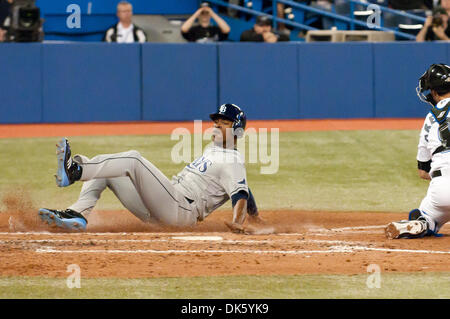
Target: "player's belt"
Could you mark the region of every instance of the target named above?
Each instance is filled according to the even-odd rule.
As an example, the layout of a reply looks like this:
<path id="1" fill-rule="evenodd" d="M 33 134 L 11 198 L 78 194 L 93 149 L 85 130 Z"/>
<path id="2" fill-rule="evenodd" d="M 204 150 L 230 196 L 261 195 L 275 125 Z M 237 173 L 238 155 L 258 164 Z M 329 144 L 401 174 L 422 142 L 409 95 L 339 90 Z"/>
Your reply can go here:
<path id="1" fill-rule="evenodd" d="M 189 204 L 193 203 L 195 201 L 191 199 L 190 199 L 187 197 L 185 197 Z"/>
<path id="2" fill-rule="evenodd" d="M 438 177 L 442 176 L 442 174 L 441 170 L 438 170 L 434 171 L 431 175 L 432 178 Z"/>

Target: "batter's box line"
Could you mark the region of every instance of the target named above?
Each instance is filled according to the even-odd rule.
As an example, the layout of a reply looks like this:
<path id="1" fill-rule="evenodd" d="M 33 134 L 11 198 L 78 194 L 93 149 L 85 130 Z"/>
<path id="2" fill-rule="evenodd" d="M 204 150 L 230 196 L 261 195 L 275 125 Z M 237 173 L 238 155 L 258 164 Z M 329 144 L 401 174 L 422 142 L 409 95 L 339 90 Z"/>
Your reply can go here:
<path id="1" fill-rule="evenodd" d="M 53 253 L 76 254 L 94 253 L 98 254 L 102 253 L 111 254 L 186 254 L 232 254 L 236 253 L 243 254 L 272 254 L 293 255 L 321 253 L 351 253 L 357 251 L 372 251 L 391 252 L 406 253 L 429 254 L 450 254 L 450 251 L 413 250 L 407 249 L 373 248 L 375 247 L 357 246 L 341 246 L 333 246 L 326 250 L 245 250 L 154 250 L 150 249 L 146 250 L 69 250 L 58 250 L 51 247 L 42 247 L 35 250 L 36 253 Z"/>
<path id="2" fill-rule="evenodd" d="M 0 232 L 0 236 L 5 235 L 21 236 L 26 235 L 36 235 L 40 236 L 44 235 L 57 236 L 117 236 L 177 236 L 197 234 L 206 234 L 203 232 L 159 232 L 75 232 L 63 232 L 57 233 L 45 231 L 43 232 Z"/>
<path id="3" fill-rule="evenodd" d="M 152 249 L 146 250 L 59 250 L 49 247 L 42 247 L 34 251 L 37 253 L 54 253 L 75 254 L 94 253 L 101 254 L 99 253 L 122 254 L 191 254 L 271 254 L 294 255 L 307 254 L 322 253 L 348 252 L 341 249 L 342 247 L 338 246 L 338 247 L 332 249 L 324 250 L 303 250 L 299 251 L 295 250 L 229 250 L 150 250 Z"/>
<path id="4" fill-rule="evenodd" d="M 101 243 L 105 244 L 128 243 L 174 243 L 187 242 L 181 238 L 173 237 L 172 238 L 162 239 L 81 239 L 75 241 L 71 239 L 20 239 L 0 240 L 0 245 L 4 245 L 19 244 L 23 243 L 27 244 L 44 243 L 73 243 L 78 244 Z M 358 242 L 335 240 L 319 240 L 313 239 L 291 240 L 274 240 L 270 239 L 262 240 L 229 240 L 225 239 L 208 242 L 203 239 L 199 239 L 197 240 L 189 240 L 190 243 L 197 244 L 205 244 L 205 242 L 209 244 L 229 244 L 233 245 L 246 244 L 276 244 L 280 245 L 287 244 L 304 244 L 306 243 L 336 245 L 357 245 L 366 244 L 363 242 Z"/>

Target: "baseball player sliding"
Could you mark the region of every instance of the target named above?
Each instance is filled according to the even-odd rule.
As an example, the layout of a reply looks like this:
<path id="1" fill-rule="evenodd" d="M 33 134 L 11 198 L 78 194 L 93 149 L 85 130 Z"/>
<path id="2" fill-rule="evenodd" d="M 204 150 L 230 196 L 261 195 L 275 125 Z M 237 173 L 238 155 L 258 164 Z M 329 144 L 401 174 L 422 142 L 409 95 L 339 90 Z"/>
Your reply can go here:
<path id="1" fill-rule="evenodd" d="M 106 187 L 110 188 L 125 207 L 132 213 L 144 222 L 152 222 L 176 226 L 191 226 L 202 220 L 230 199 L 233 207 L 233 220 L 225 223 L 231 231 L 239 233 L 252 233 L 252 226 L 243 226 L 247 213 L 252 221 L 261 222 L 253 195 L 248 187 L 245 164 L 235 145 L 238 137 L 242 137 L 246 124 L 246 117 L 242 109 L 232 103 L 219 106 L 216 113 L 209 115 L 214 123 L 212 138 L 214 144 L 205 150 L 202 156 L 194 160 L 170 181 L 160 170 L 134 150 L 121 153 L 98 155 L 91 159 L 79 154 L 72 158 L 68 141 L 64 137 L 57 145 L 58 167 L 56 177 L 58 187 L 66 187 L 77 181 L 84 181 L 78 201 L 64 211 L 43 208 L 39 210 L 39 216 L 45 223 L 66 229 L 82 231 L 86 229 L 88 216 Z"/>
<path id="2" fill-rule="evenodd" d="M 450 103 L 450 66 L 442 64 L 434 64 L 420 77 L 417 92 L 421 100 L 428 103 L 433 107 L 425 119 L 424 125 L 421 131 L 417 155 L 419 176 L 424 179 L 431 180 L 426 197 L 422 201 L 420 207 L 411 211 L 409 215 L 409 220 L 390 223 L 385 230 L 386 236 L 391 239 L 400 238 L 419 238 L 432 235 L 439 236 L 438 232 L 442 226 L 450 220 L 450 132 L 448 128 Z"/>

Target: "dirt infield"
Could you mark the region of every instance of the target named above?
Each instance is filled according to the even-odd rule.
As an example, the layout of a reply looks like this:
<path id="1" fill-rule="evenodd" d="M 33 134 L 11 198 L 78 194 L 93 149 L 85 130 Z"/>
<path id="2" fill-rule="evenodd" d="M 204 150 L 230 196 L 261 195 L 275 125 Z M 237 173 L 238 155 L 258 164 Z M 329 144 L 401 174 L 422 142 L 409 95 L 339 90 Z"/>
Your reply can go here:
<path id="1" fill-rule="evenodd" d="M 0 275 L 5 276 L 34 276 L 67 277 L 67 265 L 79 264 L 84 277 L 96 278 L 101 277 L 130 278 L 227 275 L 324 274 L 350 274 L 367 273 L 368 264 L 378 264 L 383 272 L 425 272 L 448 271 L 450 227 L 446 226 L 441 230 L 445 237 L 410 240 L 389 240 L 384 237 L 383 226 L 390 221 L 405 217 L 398 213 L 273 211 L 261 212 L 268 224 L 261 229 L 262 235 L 241 235 L 229 233 L 222 221 L 230 219 L 231 212 L 222 211 L 216 212 L 199 225 L 191 229 L 165 228 L 143 224 L 127 211 L 96 212 L 91 216 L 87 233 L 54 233 L 52 229 L 46 229 L 38 222 L 36 213 L 17 214 L 5 212 L 0 213 Z"/>

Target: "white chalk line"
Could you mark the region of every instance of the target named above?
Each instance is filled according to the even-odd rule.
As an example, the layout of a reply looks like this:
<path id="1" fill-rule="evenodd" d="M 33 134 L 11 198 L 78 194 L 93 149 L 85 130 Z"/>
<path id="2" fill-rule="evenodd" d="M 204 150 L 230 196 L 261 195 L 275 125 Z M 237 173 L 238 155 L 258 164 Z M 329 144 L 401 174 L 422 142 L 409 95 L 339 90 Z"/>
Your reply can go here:
<path id="1" fill-rule="evenodd" d="M 72 250 L 56 249 L 53 247 L 42 247 L 35 250 L 38 253 L 120 253 L 131 254 L 142 253 L 165 254 L 176 253 L 180 254 L 199 253 L 237 253 L 260 254 L 295 254 L 318 253 L 346 253 L 358 251 L 373 251 L 426 254 L 450 254 L 450 251 L 415 250 L 409 249 L 382 248 L 363 246 L 361 242 L 357 242 L 334 240 L 316 240 L 312 239 L 290 240 L 279 240 L 266 239 L 262 240 L 227 240 L 208 242 L 210 245 L 215 243 L 222 244 L 296 244 L 312 243 L 334 245 L 325 250 L 172 250 L 174 249 L 164 250 L 147 249 L 129 250 L 112 249 Z M 147 243 L 168 242 L 172 243 L 183 242 L 183 239 L 169 238 L 163 239 L 159 238 L 151 239 L 84 239 L 80 240 L 64 239 L 16 239 L 12 240 L 0 240 L 0 244 L 23 243 L 27 244 L 38 243 L 114 243 Z M 204 240 L 200 240 L 193 243 L 200 243 L 205 244 Z M 144 233 L 147 234 L 156 234 L 160 237 L 161 233 Z M 369 226 L 374 228 L 379 226 Z M 47 235 L 53 235 L 55 234 L 49 233 Z M 178 235 L 181 233 L 172 233 Z"/>
<path id="2" fill-rule="evenodd" d="M 67 254 L 88 253 L 106 253 L 117 254 L 115 253 L 124 254 L 143 254 L 147 253 L 152 254 L 197 254 L 201 253 L 210 254 L 233 254 L 237 253 L 242 254 L 271 254 L 294 255 L 305 254 L 324 253 L 347 252 L 342 250 L 340 245 L 335 248 L 324 250 L 252 250 L 155 250 L 151 249 L 145 250 L 59 250 L 49 247 L 43 247 L 35 250 L 36 253 L 63 253 Z"/>
<path id="3" fill-rule="evenodd" d="M 422 250 L 404 249 L 384 248 L 369 247 L 361 246 L 349 246 L 348 248 L 352 250 L 365 251 L 372 251 L 393 252 L 411 253 L 430 254 L 450 254 L 450 251 L 442 251 Z M 342 246 L 342 248 L 347 248 L 344 246 Z"/>
<path id="4" fill-rule="evenodd" d="M 199 253 L 238 253 L 261 254 L 294 254 L 317 253 L 348 253 L 358 251 L 372 251 L 391 252 L 408 253 L 431 254 L 450 254 L 450 251 L 415 250 L 411 249 L 379 248 L 375 247 L 361 246 L 361 243 L 347 241 L 331 240 L 318 240 L 306 239 L 304 240 L 285 240 L 281 241 L 267 240 L 226 240 L 220 241 L 220 244 L 224 243 L 231 244 L 251 244 L 270 243 L 274 244 L 311 243 L 334 245 L 324 250 L 247 250 L 243 249 L 239 250 L 214 250 L 210 249 L 206 250 L 178 250 L 168 249 L 164 250 L 146 249 L 127 250 L 113 249 L 93 249 L 73 250 L 57 249 L 53 247 L 42 247 L 35 250 L 38 253 L 107 253 L 120 253 L 131 254 L 142 253 L 165 254 L 176 253 L 180 254 Z M 102 243 L 140 243 L 163 242 L 180 242 L 176 240 L 169 239 L 125 240 L 118 239 L 114 240 L 94 240 L 86 240 L 76 241 L 76 243 L 89 243 L 93 242 Z M 59 243 L 63 242 L 72 244 L 73 240 L 53 239 L 30 240 L 26 239 L 18 241 L 22 243 Z M 11 244 L 11 241 L 0 241 L 0 244 Z M 198 243 L 204 243 L 203 241 Z"/>
<path id="5" fill-rule="evenodd" d="M 61 253 L 66 254 L 93 253 L 97 254 L 101 253 L 114 254 L 188 254 L 196 254 L 200 253 L 207 254 L 232 254 L 236 253 L 243 254 L 258 254 L 295 255 L 321 253 L 351 253 L 357 251 L 373 251 L 392 252 L 407 253 L 430 254 L 450 254 L 450 251 L 412 250 L 368 247 L 362 246 L 333 246 L 326 250 L 248 250 L 171 250 L 156 250 L 152 249 L 144 250 L 78 250 L 60 250 L 49 247 L 42 247 L 35 250 L 36 253 Z"/>
<path id="6" fill-rule="evenodd" d="M 199 234 L 204 234 L 208 232 L 146 232 L 62 232 L 58 233 L 48 232 L 0 232 L 0 236 L 3 235 L 11 235 L 16 236 L 33 235 L 41 236 L 45 235 L 58 236 L 177 236 Z"/>
<path id="7" fill-rule="evenodd" d="M 26 239 L 18 238 L 20 239 L 0 240 L 0 244 L 5 244 L 3 245 L 22 243 L 28 244 L 33 243 L 69 243 L 78 244 L 101 243 L 109 244 L 120 243 L 156 243 L 161 242 L 174 243 L 187 242 L 187 241 L 179 238 L 161 239 L 84 239 L 80 240 L 66 239 Z M 313 239 L 291 240 L 269 240 L 271 239 L 263 240 L 228 240 L 224 239 L 219 241 L 216 240 L 212 241 L 206 241 L 209 244 L 302 244 L 306 243 L 329 244 L 345 244 L 352 245 L 361 244 L 361 242 L 357 242 L 333 240 L 317 240 Z M 206 244 L 202 238 L 197 240 L 189 240 L 190 243 Z"/>
<path id="8" fill-rule="evenodd" d="M 59 236 L 81 236 L 85 235 L 100 236 L 184 236 L 182 235 L 190 236 L 198 234 L 206 234 L 221 233 L 219 232 L 72 232 L 66 232 L 56 233 L 44 231 L 45 232 L 37 232 L 34 231 L 30 232 L 0 232 L 0 235 L 11 235 L 15 236 L 32 235 L 36 235 L 40 236 L 44 235 Z M 364 226 L 348 227 L 327 229 L 323 228 L 313 228 L 309 229 L 304 233 L 276 233 L 272 235 L 287 236 L 299 236 L 303 235 L 308 232 L 318 233 L 325 232 L 333 232 L 358 230 L 373 229 L 380 229 L 385 227 L 385 225 L 376 225 L 372 226 Z"/>

